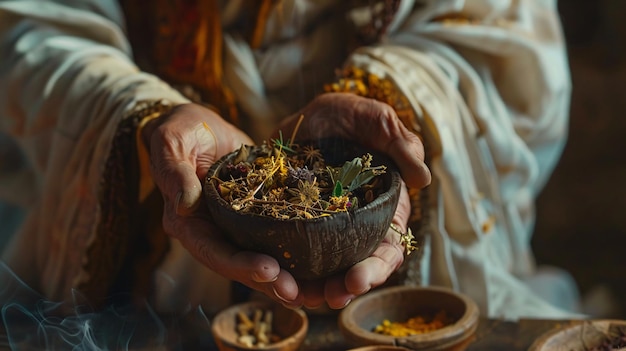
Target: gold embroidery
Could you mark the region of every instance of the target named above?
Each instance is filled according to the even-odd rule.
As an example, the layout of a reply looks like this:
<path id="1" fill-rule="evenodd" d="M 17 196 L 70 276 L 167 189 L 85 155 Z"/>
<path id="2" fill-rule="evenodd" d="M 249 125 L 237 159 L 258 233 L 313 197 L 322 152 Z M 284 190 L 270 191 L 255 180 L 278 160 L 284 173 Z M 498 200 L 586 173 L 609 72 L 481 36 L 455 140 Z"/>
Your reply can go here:
<path id="1" fill-rule="evenodd" d="M 393 107 L 400 119 L 407 128 L 413 130 L 417 117 L 412 107 L 406 97 L 398 91 L 393 82 L 388 79 L 383 79 L 374 74 L 367 72 L 360 68 L 351 66 L 346 68 L 340 73 L 340 77 L 337 82 L 325 86 L 325 92 L 350 92 L 362 96 L 372 98 L 385 103 Z M 413 131 L 420 136 L 420 130 Z"/>
<path id="2" fill-rule="evenodd" d="M 477 19 L 457 13 L 452 13 L 450 14 L 442 15 L 432 19 L 433 22 L 439 22 L 447 26 L 458 25 L 477 25 L 481 23 L 481 21 Z"/>
<path id="3" fill-rule="evenodd" d="M 173 106 L 160 101 L 157 101 L 153 103 L 139 104 L 137 110 L 133 112 L 139 120 L 136 127 L 135 138 L 139 168 L 139 184 L 138 201 L 142 204 L 154 189 L 155 185 L 151 175 L 150 166 L 150 157 L 149 152 L 141 136 L 143 129 L 148 122 L 161 116 L 170 110 Z"/>
<path id="4" fill-rule="evenodd" d="M 239 125 L 237 108 L 233 94 L 223 83 L 223 37 L 218 0 L 188 0 L 182 1 L 156 0 L 148 6 L 136 0 L 123 0 L 122 4 L 128 25 L 129 37 L 136 53 L 138 63 L 143 69 L 156 74 L 174 85 L 191 85 L 199 94 L 200 102 L 207 102 L 216 107 L 220 114 L 236 125 Z"/>

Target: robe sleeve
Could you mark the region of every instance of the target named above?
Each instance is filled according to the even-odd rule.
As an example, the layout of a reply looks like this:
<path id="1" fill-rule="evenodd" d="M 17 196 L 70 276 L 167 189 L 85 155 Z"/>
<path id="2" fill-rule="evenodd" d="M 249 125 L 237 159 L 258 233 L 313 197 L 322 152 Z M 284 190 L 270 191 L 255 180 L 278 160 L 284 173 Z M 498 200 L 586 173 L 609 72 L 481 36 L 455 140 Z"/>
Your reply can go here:
<path id="1" fill-rule="evenodd" d="M 557 162 L 567 137 L 567 121 L 571 86 L 566 52 L 555 1 L 545 0 L 499 1 L 405 1 L 385 37 L 378 44 L 359 48 L 351 54 L 346 64 L 347 71 L 361 70 L 381 81 L 389 82 L 411 108 L 414 119 L 404 123 L 422 135 L 425 143 L 428 163 L 433 173 L 433 182 L 426 190 L 421 233 L 426 239 L 421 270 L 423 284 L 443 285 L 465 292 L 478 302 L 483 314 L 496 317 L 545 316 L 567 316 L 567 312 L 557 309 L 535 294 L 523 281 L 535 271 L 530 242 L 534 221 L 534 201 Z"/>
<path id="2" fill-rule="evenodd" d="M 141 72 L 132 61 L 130 47 L 124 36 L 122 16 L 116 1 L 0 1 L 0 134 L 11 139 L 19 148 L 25 161 L 20 169 L 6 170 L 18 174 L 30 174 L 32 180 L 23 186 L 4 190 L 26 199 L 29 213 L 21 229 L 3 256 L 12 269 L 30 285 L 52 299 L 71 299 L 73 289 L 99 280 L 99 286 L 87 289 L 99 298 L 105 297 L 126 259 L 124 248 L 133 245 L 125 235 L 131 231 L 128 222 L 111 226 L 116 208 L 123 208 L 128 194 L 110 193 L 118 185 L 125 185 L 130 192 L 135 184 L 124 182 L 130 175 L 120 162 L 129 162 L 134 154 L 132 129 L 136 126 L 139 117 L 136 112 L 163 107 L 157 101 L 175 104 L 188 101 L 157 77 Z M 113 276 L 101 274 L 106 268 L 112 268 Z M 89 255 L 99 254 L 97 264 Z"/>

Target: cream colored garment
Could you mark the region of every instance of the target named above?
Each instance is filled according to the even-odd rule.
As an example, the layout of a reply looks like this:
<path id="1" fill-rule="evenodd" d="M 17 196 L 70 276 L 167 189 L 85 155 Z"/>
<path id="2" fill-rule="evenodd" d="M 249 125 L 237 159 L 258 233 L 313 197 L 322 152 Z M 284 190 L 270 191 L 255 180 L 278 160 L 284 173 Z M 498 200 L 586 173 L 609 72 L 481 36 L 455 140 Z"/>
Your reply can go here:
<path id="1" fill-rule="evenodd" d="M 534 213 L 532 202 L 553 167 L 565 141 L 567 108 L 570 90 L 568 71 L 554 1 L 504 0 L 430 0 L 417 3 L 404 0 L 392 25 L 393 32 L 377 47 L 360 49 L 348 61 L 393 79 L 412 101 L 432 145 L 433 193 L 431 235 L 423 268 L 429 284 L 443 285 L 465 292 L 478 302 L 484 315 L 510 317 L 564 317 L 566 313 L 547 304 L 521 282 L 535 271 L 529 245 Z M 32 211 L 16 244 L 4 256 L 21 276 L 53 298 L 67 298 L 72 281 L 79 273 L 80 254 L 98 221 L 97 184 L 115 127 L 121 115 L 139 99 L 164 97 L 177 101 L 185 101 L 156 78 L 138 72 L 127 57 L 129 47 L 120 30 L 121 15 L 115 2 L 107 1 L 23 1 L 0 1 L 0 129 L 18 139 L 32 165 L 29 173 L 37 180 L 31 189 L 9 189 L 27 194 Z M 348 44 L 338 34 L 346 22 L 333 9 L 340 1 L 282 0 L 270 15 L 262 51 L 254 51 L 236 34 L 225 32 L 225 78 L 251 119 L 251 133 L 256 140 L 264 139 L 278 120 L 305 104 L 322 84 L 329 81 L 342 59 L 337 53 Z M 182 308 L 187 302 L 200 303 L 213 293 L 224 296 L 226 282 L 211 275 L 176 244 L 157 274 L 159 303 L 165 309 Z M 431 22 L 434 17 L 455 12 L 476 19 L 475 24 Z M 226 23 L 237 15 L 241 1 L 225 2 Z M 33 244 L 37 246 L 37 264 L 24 260 Z M 63 188 L 48 185 L 64 184 Z"/>
<path id="2" fill-rule="evenodd" d="M 11 246 L 3 254 L 3 258 L 24 281 L 52 299 L 71 299 L 73 282 L 83 274 L 81 268 L 88 243 L 92 240 L 99 218 L 98 188 L 116 127 L 124 114 L 135 106 L 136 101 L 162 98 L 177 102 L 187 101 L 157 78 L 140 72 L 128 57 L 129 46 L 120 28 L 121 16 L 117 3 L 110 1 L 21 1 L 0 1 L 0 131 L 14 139 L 28 161 L 3 170 L 0 194 L 8 194 L 4 199 L 18 199 L 28 210 L 27 217 Z M 29 177 L 30 182 L 18 182 L 23 175 Z"/>

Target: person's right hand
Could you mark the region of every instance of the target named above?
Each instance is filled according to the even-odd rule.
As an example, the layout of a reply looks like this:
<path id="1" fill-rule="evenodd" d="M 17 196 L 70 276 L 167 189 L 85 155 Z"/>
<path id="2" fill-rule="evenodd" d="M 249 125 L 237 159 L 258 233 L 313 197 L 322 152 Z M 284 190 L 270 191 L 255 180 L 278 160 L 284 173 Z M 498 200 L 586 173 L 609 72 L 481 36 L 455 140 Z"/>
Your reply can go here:
<path id="1" fill-rule="evenodd" d="M 431 173 L 424 161 L 425 153 L 423 144 L 417 135 L 405 127 L 391 106 L 375 100 L 348 93 L 326 93 L 318 96 L 297 113 L 284 120 L 278 129 L 285 135 L 291 135 L 299 124 L 300 116 L 304 116 L 296 137 L 301 140 L 315 140 L 328 137 L 337 137 L 344 138 L 386 154 L 394 160 L 408 186 L 419 189 L 428 185 L 431 180 Z M 313 308 L 326 304 L 333 309 L 343 308 L 353 299 L 384 283 L 400 266 L 404 259 L 404 246 L 395 230 L 389 229 L 386 236 L 371 256 L 357 263 L 345 272 L 314 281 L 300 281 L 300 288 L 304 305 Z M 404 233 L 407 227 L 411 206 L 407 189 L 403 186 L 396 212 L 392 221 Z"/>
<path id="2" fill-rule="evenodd" d="M 170 112 L 147 124 L 142 131 L 142 137 L 150 153 L 152 176 L 164 199 L 165 205 L 163 219 L 163 225 L 167 234 L 178 241 L 200 262 L 217 273 L 229 279 L 237 281 L 263 293 L 286 306 L 297 307 L 302 304 L 302 298 L 295 280 L 287 271 L 281 269 L 277 261 L 268 255 L 247 251 L 243 251 L 230 244 L 211 221 L 202 193 L 202 181 L 211 165 L 224 155 L 238 148 L 243 144 L 253 145 L 252 140 L 244 133 L 227 122 L 214 112 L 199 105 L 185 104 L 176 107 Z"/>

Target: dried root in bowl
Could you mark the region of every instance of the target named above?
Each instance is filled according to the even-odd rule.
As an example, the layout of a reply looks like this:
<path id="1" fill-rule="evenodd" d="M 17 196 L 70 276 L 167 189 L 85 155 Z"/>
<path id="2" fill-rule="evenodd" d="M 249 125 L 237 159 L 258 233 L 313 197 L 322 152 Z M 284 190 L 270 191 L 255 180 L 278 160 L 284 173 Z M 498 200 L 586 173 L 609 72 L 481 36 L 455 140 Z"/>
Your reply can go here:
<path id="1" fill-rule="evenodd" d="M 256 309 L 251 317 L 240 311 L 237 315 L 238 321 L 236 326 L 238 335 L 237 341 L 241 344 L 248 347 L 261 347 L 280 341 L 280 337 L 272 332 L 273 314 L 271 310 L 266 310 Z"/>

